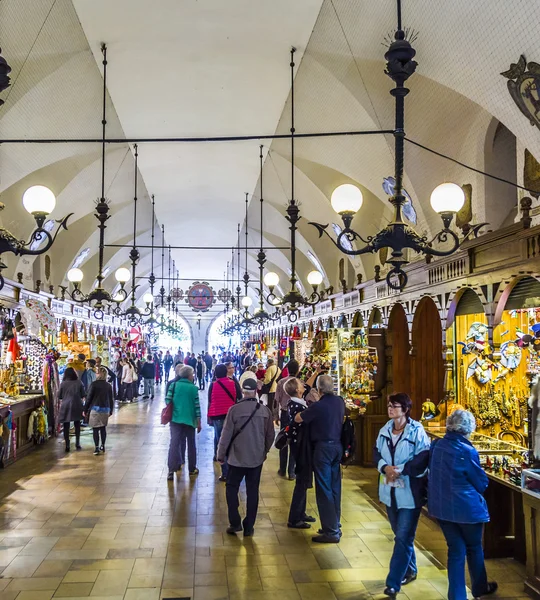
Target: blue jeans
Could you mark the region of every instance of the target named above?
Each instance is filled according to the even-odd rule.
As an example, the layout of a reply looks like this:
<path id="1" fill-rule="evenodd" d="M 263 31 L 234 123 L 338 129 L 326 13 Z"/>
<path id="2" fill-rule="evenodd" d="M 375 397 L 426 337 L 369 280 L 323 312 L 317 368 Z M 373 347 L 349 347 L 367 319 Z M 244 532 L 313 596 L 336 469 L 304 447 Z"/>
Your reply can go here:
<path id="1" fill-rule="evenodd" d="M 447 541 L 448 549 L 448 578 L 449 582 L 448 595 L 449 600 L 467 600 L 465 573 L 465 559 L 466 557 L 471 581 L 472 593 L 474 597 L 482 596 L 487 590 L 488 586 L 487 575 L 485 567 L 482 543 L 483 529 L 483 523 L 463 524 L 439 520 L 439 524 Z"/>
<path id="2" fill-rule="evenodd" d="M 341 479 L 340 462 L 343 451 L 341 443 L 337 441 L 320 441 L 315 443 L 313 462 L 313 467 L 315 478 L 316 499 L 323 533 L 331 537 L 339 537 L 340 532 L 339 525 L 341 513 Z"/>
<path id="3" fill-rule="evenodd" d="M 389 573 L 386 580 L 386 585 L 399 591 L 401 587 L 401 583 L 407 575 L 417 573 L 416 559 L 414 547 L 414 540 L 419 518 L 421 512 L 421 508 L 411 509 L 398 509 L 393 501 L 391 507 L 387 506 L 387 515 L 393 532 L 395 536 L 393 553 L 390 562 Z"/>
<path id="4" fill-rule="evenodd" d="M 218 418 L 212 418 L 214 430 L 214 445 L 217 453 L 217 447 L 219 443 L 225 420 L 225 417 L 220 417 Z M 221 465 L 222 476 L 226 478 L 227 476 L 229 467 L 227 462 L 225 458 L 225 461 L 223 465 Z"/>
<path id="5" fill-rule="evenodd" d="M 144 387 L 144 396 L 148 397 L 149 395 L 154 396 L 154 379 L 152 378 L 145 378 L 143 379 Z"/>

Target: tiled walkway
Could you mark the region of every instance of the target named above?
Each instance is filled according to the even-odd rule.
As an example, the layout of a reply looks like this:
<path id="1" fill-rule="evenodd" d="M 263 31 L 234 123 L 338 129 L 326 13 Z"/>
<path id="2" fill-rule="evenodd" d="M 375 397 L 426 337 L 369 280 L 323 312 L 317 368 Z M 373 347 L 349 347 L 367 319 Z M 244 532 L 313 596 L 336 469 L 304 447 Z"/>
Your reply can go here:
<path id="1" fill-rule="evenodd" d="M 172 485 L 166 481 L 166 462 L 169 434 L 158 422 L 162 403 L 158 396 L 154 402 L 121 406 L 110 424 L 107 455 L 94 457 L 90 432 L 83 437 L 83 451 L 65 454 L 60 439 L 52 442 L 0 473 L 0 600 L 49 600 L 53 598 L 86 598 L 116 600 L 158 600 L 164 598 L 275 600 L 346 600 L 380 598 L 392 546 L 389 524 L 368 498 L 362 487 L 373 485 L 373 471 L 349 468 L 344 471 L 342 524 L 344 533 L 340 544 L 320 547 L 310 542 L 312 532 L 292 531 L 285 527 L 293 483 L 277 477 L 277 452 L 273 449 L 263 471 L 259 516 L 254 538 L 230 537 L 223 532 L 227 524 L 224 485 L 217 482 L 217 466 L 213 464 L 212 428 L 206 427 L 199 437 L 199 477 L 193 478 L 182 472 Z M 424 600 L 446 597 L 446 573 L 429 552 L 419 551 L 419 579 L 405 588 L 401 598 Z M 502 585 L 499 597 L 523 597 L 523 569 L 512 561 L 499 561 L 489 568 Z M 438 553 L 445 547 L 443 538 L 432 523 L 424 519 L 419 526 L 418 542 Z M 316 514 L 314 494 L 309 495 L 310 513 Z"/>

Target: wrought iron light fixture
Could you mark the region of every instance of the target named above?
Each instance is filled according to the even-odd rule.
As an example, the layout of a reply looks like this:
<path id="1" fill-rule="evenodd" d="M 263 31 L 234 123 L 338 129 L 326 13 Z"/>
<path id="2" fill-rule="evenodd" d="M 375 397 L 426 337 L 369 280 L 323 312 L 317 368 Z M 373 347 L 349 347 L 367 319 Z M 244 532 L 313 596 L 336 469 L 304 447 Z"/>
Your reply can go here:
<path id="1" fill-rule="evenodd" d="M 313 290 L 310 296 L 306 297 L 297 290 L 296 256 L 296 238 L 297 224 L 300 219 L 299 203 L 295 198 L 295 178 L 294 149 L 295 145 L 294 78 L 294 54 L 296 49 L 292 48 L 290 53 L 291 87 L 291 197 L 286 210 L 287 215 L 286 219 L 289 221 L 291 234 L 291 274 L 290 279 L 291 289 L 280 299 L 274 293 L 274 288 L 279 284 L 279 276 L 274 272 L 270 272 L 265 275 L 264 280 L 270 291 L 266 298 L 268 303 L 277 307 L 283 308 L 290 322 L 295 322 L 299 316 L 299 307 L 305 307 L 314 306 L 323 300 L 323 294 L 317 290 L 324 278 L 319 271 L 311 271 L 307 278 Z"/>
<path id="2" fill-rule="evenodd" d="M 133 245 L 130 252 L 131 268 L 131 304 L 125 311 L 121 311 L 119 304 L 114 311 L 115 315 L 126 319 L 131 327 L 144 324 L 144 318 L 151 315 L 151 307 L 147 304 L 145 311 L 141 311 L 136 305 L 136 293 L 138 286 L 136 282 L 136 269 L 140 256 L 137 246 L 137 213 L 138 191 L 138 147 L 136 143 L 134 146 L 134 202 L 133 225 Z"/>
<path id="3" fill-rule="evenodd" d="M 143 295 L 143 300 L 148 311 L 149 308 L 149 319 L 146 320 L 144 324 L 152 329 L 159 324 L 158 320 L 155 318 L 154 309 L 154 287 L 156 280 L 154 269 L 154 251 L 155 229 L 155 196 L 152 194 L 152 216 L 151 239 L 151 272 L 148 281 L 150 285 L 150 291 Z"/>
<path id="4" fill-rule="evenodd" d="M 67 222 L 73 213 L 56 222 L 58 226 L 55 234 L 51 234 L 45 224 L 46 217 L 55 209 L 56 199 L 51 189 L 41 185 L 36 185 L 29 188 L 24 192 L 22 200 L 24 208 L 35 218 L 36 228 L 32 233 L 28 241 L 19 240 L 4 228 L 0 226 L 0 255 L 6 252 L 10 252 L 17 256 L 30 255 L 40 255 L 49 251 L 61 229 L 67 230 Z M 1 272 L 8 267 L 0 258 L 0 291 L 4 286 L 5 282 Z M 3 209 L 3 204 L 0 209 Z"/>
<path id="5" fill-rule="evenodd" d="M 414 228 L 404 222 L 402 209 L 406 201 L 403 189 L 405 131 L 404 126 L 404 110 L 405 98 L 410 90 L 403 85 L 414 72 L 418 64 L 413 60 L 416 52 L 402 27 L 401 0 L 397 0 L 397 29 L 385 55 L 386 63 L 386 74 L 394 81 L 395 86 L 390 92 L 395 99 L 395 126 L 394 130 L 395 150 L 395 178 L 394 195 L 389 199 L 394 211 L 393 220 L 374 236 L 370 236 L 365 239 L 351 227 L 353 217 L 363 204 L 363 198 L 360 189 L 350 184 L 344 184 L 335 189 L 331 198 L 332 207 L 342 218 L 344 228 L 339 234 L 335 242 L 328 232 L 328 225 L 310 222 L 319 232 L 319 236 L 326 234 L 343 253 L 354 256 L 377 252 L 383 248 L 389 248 L 392 252 L 386 260 L 392 267 L 385 278 L 389 288 L 402 291 L 406 285 L 408 278 L 403 268 L 409 261 L 403 251 L 407 248 L 427 256 L 448 256 L 455 252 L 472 233 L 476 237 L 485 223 L 473 226 L 462 241 L 450 227 L 454 214 L 461 209 L 465 201 L 464 191 L 458 185 L 451 183 L 444 183 L 438 186 L 431 195 L 431 206 L 441 217 L 444 227 L 431 240 L 426 236 L 419 235 Z M 436 243 L 444 244 L 448 242 L 452 243 L 449 249 L 437 249 L 432 246 Z M 351 247 L 358 239 L 365 245 L 358 249 Z"/>
<path id="6" fill-rule="evenodd" d="M 87 303 L 94 307 L 94 318 L 102 320 L 104 315 L 104 308 L 124 301 L 127 297 L 125 286 L 131 276 L 129 270 L 123 267 L 118 269 L 114 275 L 120 285 L 120 289 L 113 299 L 110 292 L 103 288 L 104 237 L 107 221 L 110 217 L 109 212 L 109 203 L 105 196 L 105 164 L 106 142 L 106 109 L 107 89 L 106 85 L 107 65 L 107 45 L 102 44 L 101 49 L 103 57 L 103 68 L 102 127 L 102 144 L 101 196 L 97 202 L 95 215 L 99 223 L 99 244 L 97 286 L 86 295 L 81 291 L 80 286 L 84 276 L 83 271 L 78 268 L 73 268 L 67 273 L 67 277 L 74 287 L 73 291 L 68 293 L 72 300 L 82 304 Z"/>

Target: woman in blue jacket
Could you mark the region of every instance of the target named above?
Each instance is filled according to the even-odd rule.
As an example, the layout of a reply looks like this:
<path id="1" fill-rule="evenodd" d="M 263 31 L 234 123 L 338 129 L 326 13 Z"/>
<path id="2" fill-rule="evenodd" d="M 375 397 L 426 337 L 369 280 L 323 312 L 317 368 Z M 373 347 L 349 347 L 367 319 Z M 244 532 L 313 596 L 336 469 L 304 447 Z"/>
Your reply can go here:
<path id="1" fill-rule="evenodd" d="M 391 420 L 380 429 L 374 450 L 374 460 L 380 473 L 379 495 L 380 501 L 386 505 L 388 518 L 395 536 L 395 542 L 384 594 L 394 599 L 402 586 L 416 579 L 417 573 L 414 540 L 421 509 L 425 501 L 427 467 L 428 465 L 430 441 L 422 425 L 409 417 L 413 402 L 406 393 L 395 393 L 388 397 L 388 414 Z"/>
<path id="2" fill-rule="evenodd" d="M 468 565 L 474 598 L 494 593 L 497 589 L 497 583 L 487 581 L 482 544 L 483 525 L 490 520 L 486 502 L 482 495 L 488 485 L 488 479 L 480 464 L 478 453 L 468 439 L 477 426 L 473 414 L 463 410 L 456 410 L 447 419 L 445 436 L 440 440 L 435 441 L 431 447 L 429 468 L 428 507 L 430 515 L 438 520 L 448 545 L 448 577 L 449 581 L 448 600 L 467 600 L 465 576 L 465 557 Z"/>

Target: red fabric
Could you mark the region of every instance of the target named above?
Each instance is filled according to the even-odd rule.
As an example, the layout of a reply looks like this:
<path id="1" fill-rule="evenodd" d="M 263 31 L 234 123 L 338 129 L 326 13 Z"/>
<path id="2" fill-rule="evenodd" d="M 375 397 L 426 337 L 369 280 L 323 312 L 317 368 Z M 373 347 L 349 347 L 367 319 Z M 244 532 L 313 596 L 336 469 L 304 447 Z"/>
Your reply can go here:
<path id="1" fill-rule="evenodd" d="M 263 380 L 265 376 L 266 370 L 264 369 L 259 369 L 256 373 L 256 378 L 259 380 Z"/>
<path id="2" fill-rule="evenodd" d="M 208 413 L 208 417 L 220 417 L 226 415 L 230 407 L 236 403 L 231 398 L 236 398 L 236 387 L 234 381 L 227 377 L 216 379 L 212 386 L 212 393 L 210 401 L 210 407 Z M 230 397 L 221 385 L 225 386 L 230 393 L 231 397 Z"/>

